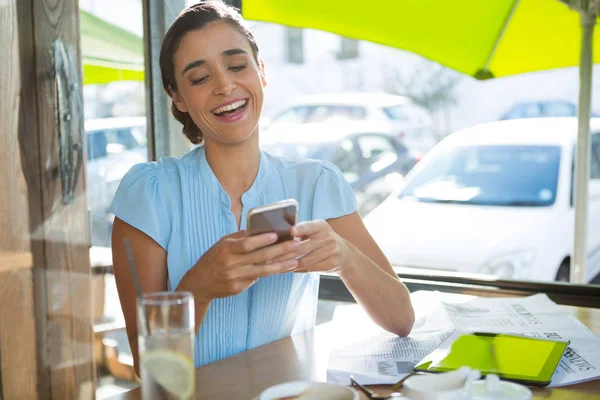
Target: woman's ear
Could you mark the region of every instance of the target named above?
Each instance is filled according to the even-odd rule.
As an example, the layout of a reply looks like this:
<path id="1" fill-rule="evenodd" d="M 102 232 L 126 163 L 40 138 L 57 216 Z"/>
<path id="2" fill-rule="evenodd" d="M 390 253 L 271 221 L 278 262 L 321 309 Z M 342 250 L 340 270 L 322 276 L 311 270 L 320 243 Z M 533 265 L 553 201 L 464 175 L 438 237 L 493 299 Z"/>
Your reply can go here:
<path id="1" fill-rule="evenodd" d="M 183 112 L 187 112 L 187 107 L 181 97 L 176 90 L 173 89 L 171 85 L 168 86 L 169 93 L 173 101 L 173 102 L 179 111 Z"/>
<path id="2" fill-rule="evenodd" d="M 260 58 L 258 68 L 259 66 L 259 71 L 263 88 L 265 88 L 266 87 L 268 83 L 266 77 L 265 66 L 264 62 L 262 58 Z"/>

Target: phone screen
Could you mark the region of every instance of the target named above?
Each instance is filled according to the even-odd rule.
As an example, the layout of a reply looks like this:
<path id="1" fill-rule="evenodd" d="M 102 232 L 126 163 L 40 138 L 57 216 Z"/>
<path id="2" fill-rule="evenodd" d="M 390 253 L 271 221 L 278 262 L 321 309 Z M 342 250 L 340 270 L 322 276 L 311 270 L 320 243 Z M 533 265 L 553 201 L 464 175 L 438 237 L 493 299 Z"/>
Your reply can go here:
<path id="1" fill-rule="evenodd" d="M 249 218 L 248 225 L 248 231 L 251 236 L 266 233 L 273 232 L 277 233 L 278 237 L 277 243 L 293 239 L 290 233 L 290 229 L 296 222 L 296 214 L 297 210 L 295 205 L 289 205 L 287 206 L 268 210 L 252 214 Z"/>

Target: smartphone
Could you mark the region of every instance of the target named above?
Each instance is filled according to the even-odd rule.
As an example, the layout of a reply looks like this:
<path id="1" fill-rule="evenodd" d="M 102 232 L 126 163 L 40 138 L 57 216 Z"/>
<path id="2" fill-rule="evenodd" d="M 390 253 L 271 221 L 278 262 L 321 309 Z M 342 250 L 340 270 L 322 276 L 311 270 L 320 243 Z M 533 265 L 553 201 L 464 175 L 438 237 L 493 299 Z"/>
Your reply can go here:
<path id="1" fill-rule="evenodd" d="M 293 239 L 289 229 L 296 224 L 298 206 L 298 202 L 294 199 L 288 199 L 263 206 L 257 207 L 250 210 L 247 215 L 247 230 L 250 236 L 273 232 L 277 233 L 278 237 L 277 243 Z"/>

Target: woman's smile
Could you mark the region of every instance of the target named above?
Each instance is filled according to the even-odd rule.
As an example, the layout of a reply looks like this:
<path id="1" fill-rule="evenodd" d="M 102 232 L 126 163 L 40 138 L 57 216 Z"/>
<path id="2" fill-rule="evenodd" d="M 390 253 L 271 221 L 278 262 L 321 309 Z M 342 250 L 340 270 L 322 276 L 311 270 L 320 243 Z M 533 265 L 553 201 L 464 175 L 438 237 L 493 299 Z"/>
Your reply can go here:
<path id="1" fill-rule="evenodd" d="M 220 122 L 229 123 L 236 121 L 240 119 L 245 115 L 248 108 L 249 98 L 240 98 L 227 102 L 212 110 L 211 112 Z"/>

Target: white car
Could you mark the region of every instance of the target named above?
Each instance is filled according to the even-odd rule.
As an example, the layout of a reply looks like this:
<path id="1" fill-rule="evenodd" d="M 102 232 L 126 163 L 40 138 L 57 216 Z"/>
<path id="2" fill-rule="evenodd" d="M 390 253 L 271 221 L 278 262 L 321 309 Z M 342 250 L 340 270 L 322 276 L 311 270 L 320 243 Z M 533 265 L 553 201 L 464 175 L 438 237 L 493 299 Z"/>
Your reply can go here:
<path id="1" fill-rule="evenodd" d="M 432 119 L 426 110 L 413 103 L 409 98 L 385 93 L 336 93 L 334 94 L 325 94 L 309 95 L 301 97 L 292 103 L 277 111 L 272 118 L 265 118 L 260 122 L 263 130 L 290 125 L 339 121 L 368 121 L 387 125 L 387 130 L 411 148 L 424 152 L 430 149 L 436 142 L 432 124 Z"/>
<path id="2" fill-rule="evenodd" d="M 147 161 L 146 134 L 146 117 L 111 117 L 109 118 L 89 119 L 85 121 L 87 149 L 86 179 L 87 183 L 88 205 L 90 212 L 90 221 L 92 233 L 92 244 L 99 246 L 110 246 L 110 236 L 114 217 L 109 209 L 121 179 L 132 166 L 138 163 Z"/>
<path id="3" fill-rule="evenodd" d="M 576 150 L 577 122 L 575 118 L 543 118 L 494 122 L 465 129 L 447 137 L 419 162 L 407 176 L 400 191 L 390 196 L 365 218 L 365 224 L 392 264 L 401 266 L 485 274 L 510 279 L 543 281 L 568 280 L 574 241 L 574 159 Z M 591 178 L 589 186 L 589 208 L 586 279 L 590 282 L 600 271 L 600 119 L 591 119 L 592 147 Z"/>

